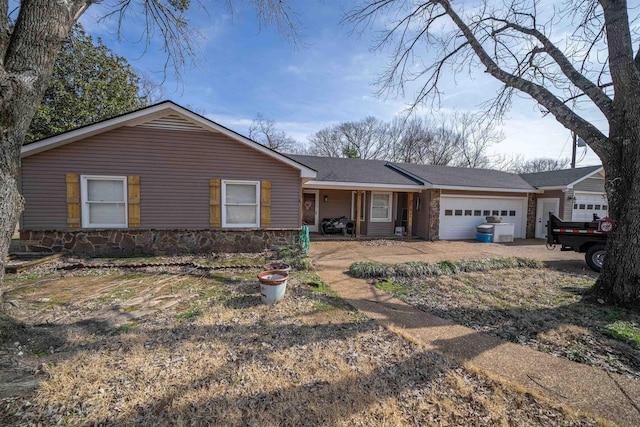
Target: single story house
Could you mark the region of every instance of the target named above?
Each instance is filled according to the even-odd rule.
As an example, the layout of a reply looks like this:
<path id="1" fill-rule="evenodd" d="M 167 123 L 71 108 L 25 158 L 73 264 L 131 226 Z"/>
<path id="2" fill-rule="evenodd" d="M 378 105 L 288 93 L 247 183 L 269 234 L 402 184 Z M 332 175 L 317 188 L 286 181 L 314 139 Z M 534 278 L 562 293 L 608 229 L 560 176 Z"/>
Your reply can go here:
<path id="1" fill-rule="evenodd" d="M 307 181 L 303 184 L 303 191 L 315 210 L 310 209 L 305 217 L 312 230 L 316 230 L 322 218 L 345 216 L 360 224 L 361 234 L 368 236 L 392 236 L 398 226 L 415 236 L 432 240 L 443 239 L 450 240 L 475 238 L 476 226 L 484 222 L 486 216 L 502 216 L 504 221 L 515 223 L 515 238 L 524 238 L 527 234 L 527 215 L 529 202 L 535 203 L 533 196 L 538 190 L 515 174 L 491 170 L 394 163 L 384 161 L 292 155 L 291 158 L 316 170 L 318 178 Z M 360 215 L 356 215 L 358 197 L 362 207 Z"/>
<path id="2" fill-rule="evenodd" d="M 164 102 L 23 146 L 20 185 L 26 206 L 20 221 L 21 249 L 28 251 L 63 251 L 93 255 L 117 255 L 225 251 L 258 251 L 276 244 L 289 244 L 305 223 L 313 233 L 317 231 L 323 218 L 346 216 L 355 222 L 357 236 L 393 236 L 399 230 L 424 239 L 469 239 L 475 237 L 475 227 L 484 222 L 486 216 L 501 216 L 503 220 L 514 224 L 514 238 L 534 237 L 539 197 L 581 197 L 598 173 L 558 185 L 539 186 L 533 177 L 491 170 L 393 163 L 383 161 L 280 154 L 172 102 Z M 566 206 L 558 201 L 558 212 Z"/>
<path id="3" fill-rule="evenodd" d="M 546 237 L 546 222 L 550 211 L 561 219 L 565 221 L 592 221 L 594 214 L 602 218 L 608 215 L 608 206 L 604 183 L 605 183 L 604 170 L 602 166 L 589 166 L 570 169 L 524 174 L 520 175 L 524 180 L 542 192 L 537 195 L 537 202 L 535 222 L 535 238 L 542 238 Z"/>
<path id="4" fill-rule="evenodd" d="M 301 222 L 300 199 L 302 182 L 317 177 L 314 170 L 171 102 L 159 104 L 29 144 L 22 148 L 20 187 L 26 203 L 20 222 L 21 248 L 28 251 L 64 251 L 96 255 L 230 251 L 258 251 L 277 243 L 288 244 L 299 231 Z"/>

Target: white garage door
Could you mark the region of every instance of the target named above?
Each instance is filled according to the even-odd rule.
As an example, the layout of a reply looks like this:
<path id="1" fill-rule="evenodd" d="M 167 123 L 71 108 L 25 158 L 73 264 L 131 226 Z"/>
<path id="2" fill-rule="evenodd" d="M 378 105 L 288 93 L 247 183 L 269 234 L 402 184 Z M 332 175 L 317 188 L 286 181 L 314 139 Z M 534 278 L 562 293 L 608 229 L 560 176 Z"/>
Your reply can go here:
<path id="1" fill-rule="evenodd" d="M 516 238 L 523 238 L 525 233 L 526 215 L 526 198 L 460 197 L 442 196 L 440 203 L 440 226 L 439 237 L 444 240 L 471 239 L 476 238 L 476 226 L 486 222 L 486 216 L 497 216 L 502 217 L 502 223 L 514 223 L 514 233 Z"/>
<path id="2" fill-rule="evenodd" d="M 608 212 L 608 205 L 606 195 L 602 194 L 575 192 L 574 195 L 572 217 L 572 221 L 593 221 L 593 213 L 597 214 L 601 218 L 607 216 Z"/>

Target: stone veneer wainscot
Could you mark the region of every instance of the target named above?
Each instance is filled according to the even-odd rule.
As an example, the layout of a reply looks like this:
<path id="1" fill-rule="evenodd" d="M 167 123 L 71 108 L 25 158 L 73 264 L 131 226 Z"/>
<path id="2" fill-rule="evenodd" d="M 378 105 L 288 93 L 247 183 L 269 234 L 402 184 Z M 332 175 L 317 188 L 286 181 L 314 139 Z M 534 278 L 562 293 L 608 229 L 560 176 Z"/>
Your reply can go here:
<path id="1" fill-rule="evenodd" d="M 289 245 L 298 233 L 299 229 L 237 229 L 169 230 L 137 229 L 126 230 L 112 229 L 60 231 L 42 230 L 24 230 L 20 232 L 20 250 L 27 252 L 62 252 L 88 256 L 166 255 L 196 253 L 229 252 L 258 252 L 276 245 Z"/>

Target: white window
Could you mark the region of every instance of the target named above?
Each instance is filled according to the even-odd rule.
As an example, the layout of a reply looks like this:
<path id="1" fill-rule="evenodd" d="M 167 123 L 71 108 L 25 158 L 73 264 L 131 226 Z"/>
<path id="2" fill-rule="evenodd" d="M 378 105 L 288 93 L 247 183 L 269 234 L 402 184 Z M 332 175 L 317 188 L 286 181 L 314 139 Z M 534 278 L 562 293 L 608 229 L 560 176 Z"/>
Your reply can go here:
<path id="1" fill-rule="evenodd" d="M 366 196 L 365 198 L 366 193 L 363 191 L 360 195 L 361 199 L 361 203 L 360 220 L 363 221 L 365 220 L 365 216 L 366 206 L 365 202 L 366 200 Z M 356 201 L 357 203 L 356 194 L 355 190 L 352 194 L 351 215 L 350 219 L 355 220 L 356 212 Z"/>
<path id="2" fill-rule="evenodd" d="M 223 227 L 237 228 L 252 227 L 258 227 L 260 222 L 259 214 L 260 184 L 258 181 L 232 181 L 222 180 L 222 199 L 223 203 L 222 212 L 222 223 Z"/>
<path id="3" fill-rule="evenodd" d="M 127 178 L 123 176 L 81 176 L 82 226 L 86 228 L 127 228 Z"/>
<path id="4" fill-rule="evenodd" d="M 371 207 L 370 222 L 391 222 L 391 207 L 392 193 L 377 193 L 373 192 L 371 196 Z"/>

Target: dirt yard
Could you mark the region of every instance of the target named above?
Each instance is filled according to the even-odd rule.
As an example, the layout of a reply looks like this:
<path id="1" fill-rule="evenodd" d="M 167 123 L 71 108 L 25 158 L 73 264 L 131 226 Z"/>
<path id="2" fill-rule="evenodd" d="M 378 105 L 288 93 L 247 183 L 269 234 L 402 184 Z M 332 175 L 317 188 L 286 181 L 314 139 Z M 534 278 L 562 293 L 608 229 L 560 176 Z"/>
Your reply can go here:
<path id="1" fill-rule="evenodd" d="M 594 418 L 557 407 L 523 390 L 471 371 L 425 350 L 354 312 L 332 293 L 312 272 L 293 272 L 284 301 L 272 307 L 261 304 L 256 274 L 265 259 L 236 257 L 221 259 L 166 258 L 117 261 L 64 260 L 7 278 L 8 317 L 0 318 L 0 393 L 0 424 L 5 425 L 321 425 L 598 425 Z"/>
<path id="2" fill-rule="evenodd" d="M 585 292 L 595 283 L 591 277 L 564 273 L 544 268 L 540 269 L 515 269 L 461 274 L 428 278 L 393 278 L 376 281 L 376 286 L 424 311 L 492 335 L 570 360 L 598 367 L 640 380 L 640 311 L 608 306 L 584 297 Z"/>

